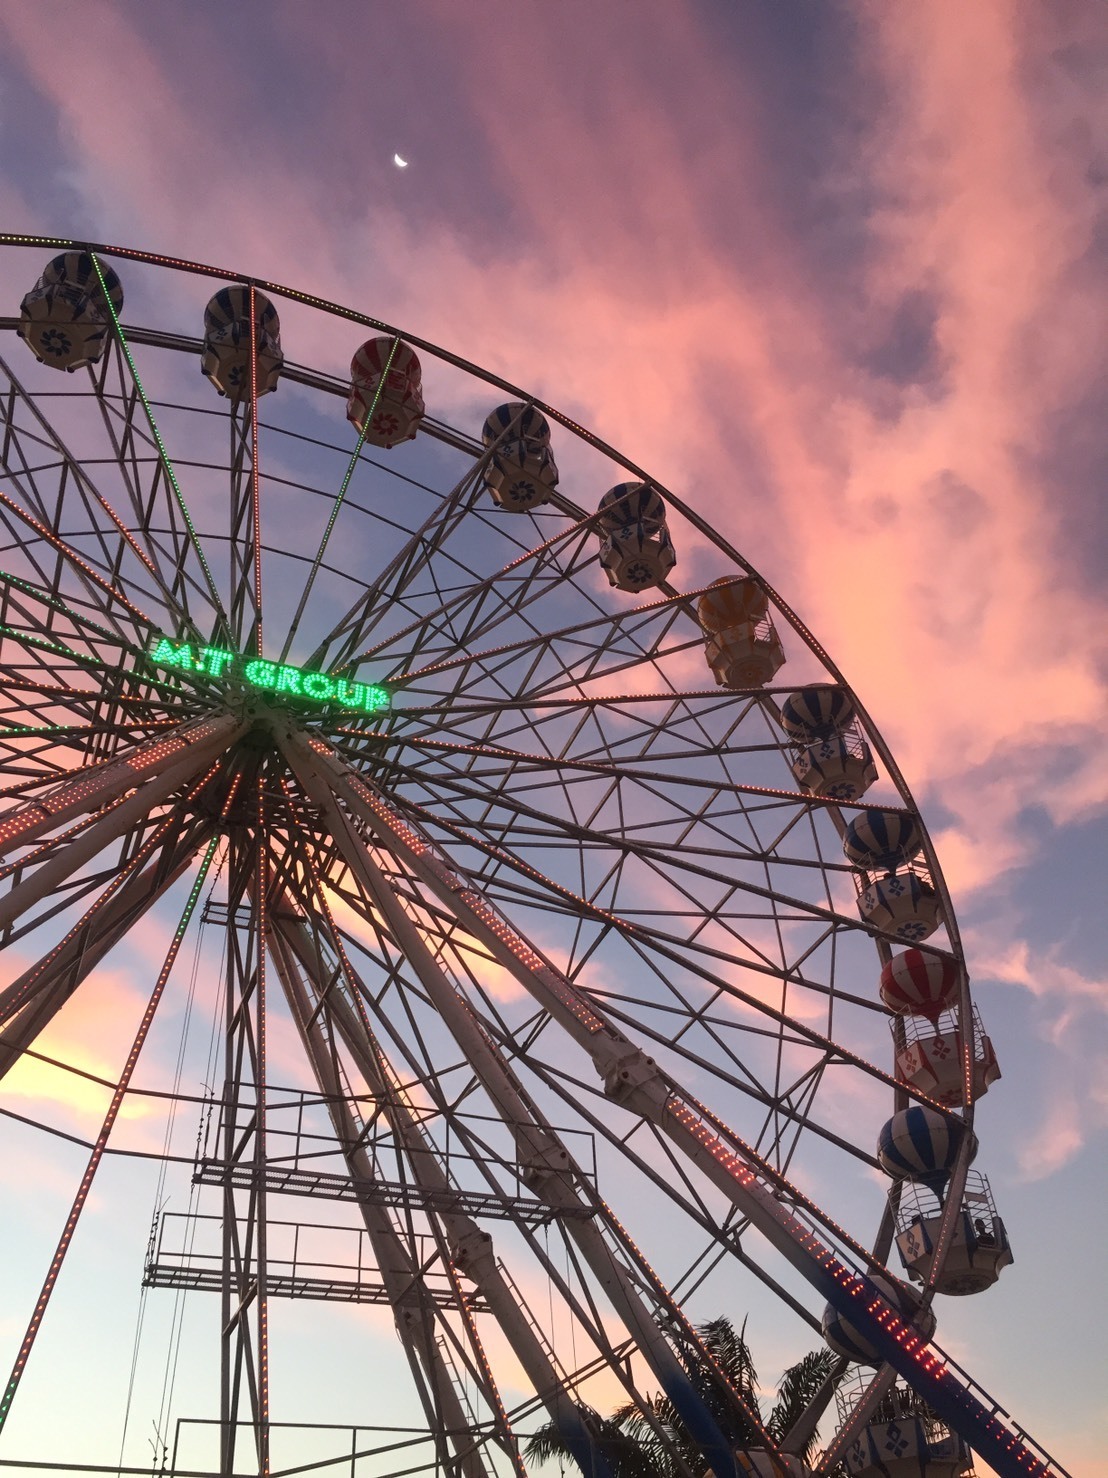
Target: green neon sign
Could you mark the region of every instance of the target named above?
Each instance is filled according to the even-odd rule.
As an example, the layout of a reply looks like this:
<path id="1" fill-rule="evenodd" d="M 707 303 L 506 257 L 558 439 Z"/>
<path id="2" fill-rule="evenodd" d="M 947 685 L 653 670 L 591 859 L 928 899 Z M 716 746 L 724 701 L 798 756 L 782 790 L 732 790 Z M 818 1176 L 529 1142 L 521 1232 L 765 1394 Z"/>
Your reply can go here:
<path id="1" fill-rule="evenodd" d="M 162 637 L 149 654 L 150 661 L 157 666 L 219 679 L 231 673 L 248 688 L 290 698 L 304 699 L 321 705 L 330 704 L 354 712 L 377 712 L 389 708 L 390 700 L 387 689 L 263 659 L 247 659 L 229 650 L 175 642 Z"/>

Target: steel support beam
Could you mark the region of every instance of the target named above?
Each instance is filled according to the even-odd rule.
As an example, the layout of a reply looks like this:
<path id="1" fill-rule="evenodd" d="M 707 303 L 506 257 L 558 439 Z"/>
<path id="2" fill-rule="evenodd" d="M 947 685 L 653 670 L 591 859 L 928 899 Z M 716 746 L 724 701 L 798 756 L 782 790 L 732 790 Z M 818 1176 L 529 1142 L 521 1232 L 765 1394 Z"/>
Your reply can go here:
<path id="1" fill-rule="evenodd" d="M 870 1280 L 843 1262 L 785 1202 L 802 1208 L 811 1204 L 720 1119 L 680 1087 L 579 988 L 540 957 L 493 904 L 422 834 L 316 736 L 308 737 L 290 727 L 280 735 L 286 757 L 326 819 L 342 855 L 393 928 L 418 935 L 349 819 L 355 816 L 533 996 L 590 1056 L 610 1097 L 659 1128 L 814 1287 L 862 1332 L 888 1363 L 928 1400 L 935 1412 L 1006 1478 L 1036 1478 L 1059 1471 L 1033 1450 L 953 1372 L 938 1349 L 919 1337 Z M 870 1256 L 843 1235 L 864 1262 Z"/>
<path id="2" fill-rule="evenodd" d="M 578 1409 L 502 1275 L 491 1238 L 470 1215 L 456 1211 L 440 1210 L 437 1214 L 446 1230 L 453 1256 L 484 1297 L 545 1408 L 584 1472 L 600 1477 L 609 1472 L 607 1460 L 599 1450 Z M 350 1000 L 361 988 L 357 977 L 345 979 L 350 993 L 323 985 L 322 962 L 306 927 L 287 915 L 279 915 L 275 925 L 312 979 L 317 1008 L 323 1001 L 366 1083 L 379 1101 L 381 1110 L 403 1147 L 413 1177 L 424 1189 L 447 1194 L 454 1188 L 427 1137 L 389 1079 L 379 1043 Z M 344 963 L 344 977 L 351 968 Z"/>
<path id="3" fill-rule="evenodd" d="M 140 788 L 146 810 L 161 802 L 189 777 L 195 775 L 227 749 L 249 727 L 245 721 L 226 712 L 183 726 L 171 734 L 157 736 L 99 767 L 78 769 L 39 797 L 8 808 L 0 817 L 0 857 L 18 846 L 25 846 L 81 814 L 97 811 L 133 789 Z"/>

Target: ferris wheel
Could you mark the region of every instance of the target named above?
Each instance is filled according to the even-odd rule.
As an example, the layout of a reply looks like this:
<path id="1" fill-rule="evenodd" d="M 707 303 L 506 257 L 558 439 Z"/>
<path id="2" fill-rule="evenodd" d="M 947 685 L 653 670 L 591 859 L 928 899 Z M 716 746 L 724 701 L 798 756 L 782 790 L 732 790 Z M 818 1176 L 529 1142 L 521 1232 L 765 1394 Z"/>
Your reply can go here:
<path id="1" fill-rule="evenodd" d="M 19 1414 L 50 1381 L 39 1336 L 81 1315 L 65 1265 L 104 1164 L 128 1222 L 139 1222 L 126 1172 L 154 1187 L 149 1248 L 134 1281 L 174 1312 L 172 1368 L 195 1359 L 156 1421 L 158 1472 L 524 1473 L 523 1438 L 548 1423 L 585 1474 L 618 1472 L 595 1409 L 630 1402 L 658 1427 L 651 1391 L 664 1391 L 713 1474 L 969 1472 L 971 1447 L 1003 1474 L 1063 1472 L 931 1340 L 945 1298 L 986 1291 L 1012 1259 L 1007 1230 L 974 1158 L 973 1105 L 1000 1073 L 972 999 L 951 903 L 921 817 L 880 735 L 814 636 L 711 521 L 564 415 L 473 365 L 373 319 L 268 283 L 114 246 L 5 236 L 0 359 L 0 756 L 0 1101 L 7 1130 L 87 1151 L 36 1302 L 2 1311 L 17 1335 L 0 1411 L 0 1443 L 28 1462 L 41 1456 Z M 839 1360 L 788 1433 L 771 1435 L 715 1358 L 697 1325 L 759 1308 L 798 1355 L 825 1339 Z M 119 1059 L 98 1077 L 57 1049 L 64 1022 L 123 973 L 135 1019 L 107 1018 Z M 356 1341 L 386 1319 L 396 1356 L 341 1414 L 336 1401 Z M 98 1089 L 96 1120 L 65 1118 L 45 1076 Z M 152 1354 L 137 1343 L 130 1353 L 130 1405 Z M 75 1469 L 111 1462 L 84 1443 Z"/>

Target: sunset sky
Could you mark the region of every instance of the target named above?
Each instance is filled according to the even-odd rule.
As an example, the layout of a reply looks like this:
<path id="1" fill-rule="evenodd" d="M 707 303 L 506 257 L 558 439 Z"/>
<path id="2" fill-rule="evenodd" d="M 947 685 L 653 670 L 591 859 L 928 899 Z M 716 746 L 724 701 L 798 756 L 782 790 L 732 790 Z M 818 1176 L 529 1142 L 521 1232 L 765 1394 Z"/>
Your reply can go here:
<path id="1" fill-rule="evenodd" d="M 1108 792 L 1108 503 L 1108 9 L 1098 0 L 422 0 L 198 0 L 150 5 L 143 0 L 24 0 L 0 11 L 0 229 L 130 245 L 270 279 L 350 306 L 462 354 L 574 416 L 706 515 L 794 606 L 846 675 L 891 746 L 929 824 L 958 911 L 975 993 L 1004 1075 L 980 1108 L 981 1156 L 1014 1245 L 1015 1263 L 987 1295 L 945 1306 L 938 1336 L 997 1400 L 1075 1475 L 1108 1475 L 1105 1361 L 1108 1102 L 1106 827 Z M 37 1285 L 3 1296 L 3 1360 L 19 1340 Z"/>

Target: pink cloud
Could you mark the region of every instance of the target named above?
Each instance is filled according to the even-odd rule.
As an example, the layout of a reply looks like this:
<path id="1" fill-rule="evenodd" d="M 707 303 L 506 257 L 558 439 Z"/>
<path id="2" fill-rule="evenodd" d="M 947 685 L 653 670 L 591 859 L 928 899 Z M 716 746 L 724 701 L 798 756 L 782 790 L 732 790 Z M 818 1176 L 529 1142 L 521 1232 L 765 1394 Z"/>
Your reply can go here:
<path id="1" fill-rule="evenodd" d="M 1025 940 L 1006 934 L 1002 925 L 995 936 L 975 929 L 968 940 L 976 977 L 1026 989 L 1036 1000 L 1035 1097 L 1024 1101 L 1020 1128 L 1012 1144 L 1020 1177 L 1027 1182 L 1045 1179 L 1073 1161 L 1108 1128 L 1108 1096 L 1103 1087 L 1108 1064 L 1098 1043 L 1098 1022 L 1108 1011 L 1108 981 L 1072 967 L 1059 957 L 1061 949 L 1038 950 Z M 982 1112 L 987 1122 L 993 1112 L 991 1095 Z"/>
<path id="2" fill-rule="evenodd" d="M 1018 938 L 991 944 L 978 935 L 976 952 L 977 971 L 986 977 L 1023 986 L 1038 998 L 1061 1003 L 1069 1007 L 1108 1011 L 1108 979 L 1091 977 L 1058 959 L 1056 950 L 1044 952 L 1036 950 L 1026 941 Z"/>
<path id="3" fill-rule="evenodd" d="M 894 424 L 879 423 L 857 402 L 844 408 L 843 427 L 853 471 L 845 492 L 860 542 L 853 568 L 903 572 L 850 602 L 824 597 L 836 652 L 891 732 L 910 775 L 937 789 L 958 815 L 956 863 L 966 886 L 987 880 L 1023 854 L 1011 827 L 1031 785 L 1058 822 L 1106 801 L 1104 778 L 1092 761 L 1105 713 L 1103 620 L 1051 553 L 1056 519 L 1052 490 L 1027 470 L 1032 455 L 1045 449 L 1051 412 L 1078 395 L 1095 371 L 1104 303 L 1074 270 L 1092 240 L 1091 196 L 1074 188 L 1085 160 L 1058 158 L 1039 97 L 1026 84 L 1028 60 L 1012 6 L 992 3 L 957 19 L 944 7 L 872 9 L 875 65 L 897 101 L 872 167 L 889 192 L 875 229 L 881 246 L 871 278 L 878 297 L 924 283 L 935 293 L 946 384 L 941 400 L 909 403 Z M 1059 743 L 1088 748 L 1071 771 L 1054 779 L 1046 751 Z M 824 550 L 828 572 L 840 565 L 834 532 Z M 886 525 L 865 515 L 883 496 L 888 503 Z"/>
<path id="4" fill-rule="evenodd" d="M 1071 1161 L 1085 1144 L 1085 1125 L 1075 1097 L 1071 1094 L 1064 1094 L 1052 1101 L 1042 1122 L 1021 1148 L 1018 1159 L 1019 1169 L 1024 1179 L 1034 1181 L 1044 1179 Z"/>
<path id="5" fill-rule="evenodd" d="M 528 247 L 517 261 L 476 262 L 447 232 L 418 239 L 387 214 L 378 227 L 388 258 L 406 264 L 397 298 L 419 296 L 418 318 L 451 328 L 474 356 L 534 382 L 529 363 L 541 362 L 540 392 L 588 406 L 590 422 L 718 518 L 802 611 L 862 694 L 918 792 L 938 794 L 956 818 L 940 838 L 956 893 L 983 886 L 1027 857 L 1017 818 L 1031 796 L 1059 825 L 1104 806 L 1108 793 L 1096 746 L 1108 715 L 1103 675 L 1104 613 L 1055 554 L 1056 491 L 1030 468 L 1049 447 L 1051 419 L 1095 374 L 1102 300 L 1076 268 L 1092 237 L 1090 198 L 1076 187 L 1084 158 L 1060 162 L 1054 136 L 1063 119 L 1027 82 L 1029 38 L 1019 33 L 1009 5 L 978 6 L 968 28 L 941 7 L 873 12 L 871 65 L 895 102 L 864 160 L 883 202 L 875 217 L 866 283 L 869 312 L 880 322 L 904 291 L 923 285 L 934 298 L 942 392 L 906 391 L 891 417 L 878 390 L 836 347 L 833 300 L 817 297 L 758 191 L 758 171 L 740 150 L 733 172 L 758 223 L 754 272 L 721 256 L 689 174 L 641 94 L 611 78 L 603 167 L 588 142 L 591 123 L 555 94 L 539 111 L 512 107 L 515 80 L 471 94 L 506 187 L 528 215 Z M 748 505 L 723 419 L 689 388 L 724 376 L 743 423 L 755 426 L 761 467 L 775 495 L 770 507 Z M 716 73 L 692 35 L 674 41 L 674 65 L 715 85 Z M 570 251 L 565 236 L 607 201 L 606 229 L 583 251 Z M 669 218 L 681 220 L 681 264 L 637 244 L 665 232 Z M 1060 745 L 1074 758 L 1063 766 L 1051 757 Z"/>
<path id="6" fill-rule="evenodd" d="M 865 315 L 880 325 L 907 290 L 924 290 L 933 303 L 942 385 L 891 393 L 843 352 L 841 329 L 852 313 L 805 264 L 768 187 L 758 118 L 686 9 L 663 10 L 656 45 L 728 123 L 726 161 L 712 139 L 690 159 L 631 65 L 613 68 L 603 47 L 567 68 L 562 24 L 540 12 L 495 39 L 445 5 L 436 13 L 500 193 L 515 204 L 513 228 L 477 254 L 463 225 L 401 210 L 379 196 L 359 210 L 344 196 L 342 233 L 319 211 L 318 184 L 284 167 L 277 148 L 236 172 L 211 168 L 225 143 L 228 117 L 198 109 L 176 70 L 110 5 L 91 43 L 128 74 L 128 87 L 105 93 L 86 46 L 33 9 L 5 17 L 11 43 L 68 123 L 74 174 L 92 209 L 151 243 L 234 262 L 358 302 L 464 351 L 576 411 L 718 521 L 795 603 L 865 699 L 916 790 L 940 798 L 953 818 L 936 836 L 956 898 L 1027 860 L 1017 818 L 1031 798 L 1059 825 L 1095 812 L 1108 797 L 1098 746 L 1108 715 L 1102 670 L 1104 614 L 1055 552 L 1055 490 L 1030 468 L 1049 445 L 1050 417 L 1091 379 L 1102 344 L 1103 304 L 1080 265 L 1091 240 L 1094 199 L 1082 182 L 1095 133 L 1077 128 L 1105 106 L 1031 61 L 1044 47 L 1081 44 L 1081 18 L 1031 17 L 1001 0 L 985 0 L 968 16 L 947 6 L 863 8 L 861 64 L 890 103 L 848 163 L 875 193 L 864 268 Z M 334 70 L 335 115 L 352 110 L 364 80 L 339 31 L 316 31 L 287 7 L 283 31 Z M 724 251 L 707 201 L 723 187 L 745 228 L 741 251 Z M 332 326 L 291 314 L 317 357 L 342 361 Z M 541 52 L 555 80 L 535 107 L 532 69 L 518 63 Z M 714 572 L 684 530 L 681 579 Z M 274 232 L 271 205 L 278 198 L 291 232 Z M 203 86 L 219 87 L 218 51 Z M 769 496 L 746 493 L 753 477 Z"/>
<path id="7" fill-rule="evenodd" d="M 123 972 L 98 969 L 79 989 L 35 1041 L 35 1052 L 69 1065 L 79 1071 L 71 1072 L 23 1055 L 4 1078 L 5 1094 L 40 1108 L 47 1102 L 62 1111 L 64 1124 L 82 1135 L 94 1134 L 107 1110 L 111 1089 L 78 1074 L 89 1074 L 108 1083 L 114 1083 L 141 1018 L 146 999 Z M 121 1119 L 136 1119 L 162 1113 L 156 1101 L 130 1096 L 122 1108 Z"/>

